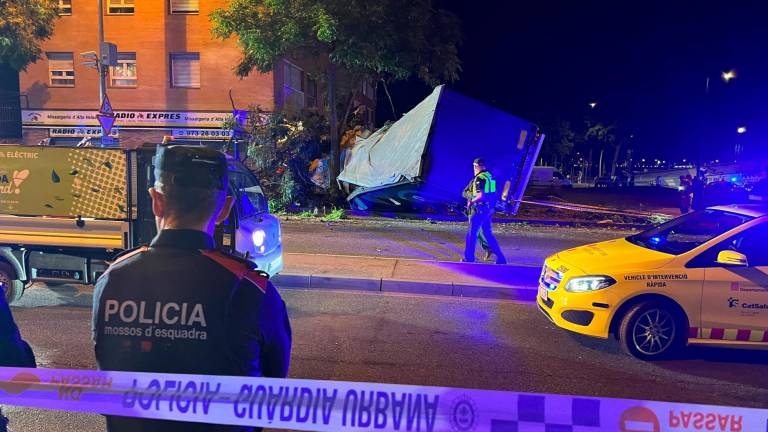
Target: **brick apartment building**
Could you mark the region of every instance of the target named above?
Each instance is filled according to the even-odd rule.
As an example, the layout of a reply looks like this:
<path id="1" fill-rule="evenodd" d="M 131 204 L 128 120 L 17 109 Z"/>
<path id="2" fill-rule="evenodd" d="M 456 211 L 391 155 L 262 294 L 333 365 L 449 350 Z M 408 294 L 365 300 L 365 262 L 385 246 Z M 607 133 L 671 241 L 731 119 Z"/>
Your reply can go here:
<path id="1" fill-rule="evenodd" d="M 277 109 L 294 110 L 304 107 L 323 105 L 324 97 L 318 93 L 318 82 L 296 65 L 286 60 L 277 63 L 273 72 L 262 74 L 254 71 L 246 78 L 240 79 L 232 72 L 241 54 L 234 40 L 221 41 L 212 37 L 209 15 L 214 9 L 226 6 L 228 0 L 104 0 L 104 40 L 116 44 L 118 52 L 118 65 L 110 68 L 107 78 L 107 93 L 117 117 L 116 129 L 112 134 L 121 147 L 134 147 L 147 142 L 159 142 L 164 135 L 172 135 L 181 140 L 228 139 L 230 132 L 222 129 L 222 123 L 231 115 L 230 88 L 235 105 L 239 110 L 255 105 L 268 112 Z M 75 144 L 84 137 L 100 135 L 96 115 L 100 106 L 97 70 L 84 65 L 80 52 L 98 51 L 98 5 L 94 0 L 59 0 L 59 14 L 53 37 L 43 44 L 43 57 L 20 74 L 20 85 L 24 144 L 34 145 L 47 138 L 57 145 Z M 375 99 L 371 85 L 363 85 L 356 98 L 363 105 L 373 108 Z"/>

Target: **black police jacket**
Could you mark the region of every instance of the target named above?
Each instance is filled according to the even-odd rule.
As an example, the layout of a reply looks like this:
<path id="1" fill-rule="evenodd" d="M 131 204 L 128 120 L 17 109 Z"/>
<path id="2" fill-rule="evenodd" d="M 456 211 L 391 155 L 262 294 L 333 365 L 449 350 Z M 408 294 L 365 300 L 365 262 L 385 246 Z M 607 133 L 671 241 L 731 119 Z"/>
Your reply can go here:
<path id="1" fill-rule="evenodd" d="M 128 253 L 118 259 L 98 281 L 95 289 L 92 327 L 97 363 L 102 370 L 219 375 L 282 377 L 287 375 L 291 345 L 291 331 L 285 305 L 275 287 L 260 273 L 252 270 L 249 262 L 214 250 L 214 242 L 207 233 L 191 230 L 162 230 L 150 245 Z M 253 429 L 239 427 L 134 419 L 113 416 L 106 419 L 109 432 L 180 431 L 249 431 Z"/>
<path id="2" fill-rule="evenodd" d="M 35 359 L 32 351 L 30 347 L 21 337 L 17 326 L 13 318 L 10 308 L 2 294 L 2 288 L 0 288 L 0 367 L 35 367 Z"/>

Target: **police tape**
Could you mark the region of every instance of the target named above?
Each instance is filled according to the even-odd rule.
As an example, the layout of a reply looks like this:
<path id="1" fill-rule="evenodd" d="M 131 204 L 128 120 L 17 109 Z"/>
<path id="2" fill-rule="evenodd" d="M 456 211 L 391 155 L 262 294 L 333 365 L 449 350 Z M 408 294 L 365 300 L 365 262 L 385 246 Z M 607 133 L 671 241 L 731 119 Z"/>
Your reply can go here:
<path id="1" fill-rule="evenodd" d="M 315 431 L 442 431 L 465 432 L 558 431 L 586 432 L 599 431 L 640 432 L 687 431 L 768 431 L 768 410 L 602 398 L 388 384 L 312 380 L 73 370 L 0 368 L 0 404 L 140 418 Z"/>

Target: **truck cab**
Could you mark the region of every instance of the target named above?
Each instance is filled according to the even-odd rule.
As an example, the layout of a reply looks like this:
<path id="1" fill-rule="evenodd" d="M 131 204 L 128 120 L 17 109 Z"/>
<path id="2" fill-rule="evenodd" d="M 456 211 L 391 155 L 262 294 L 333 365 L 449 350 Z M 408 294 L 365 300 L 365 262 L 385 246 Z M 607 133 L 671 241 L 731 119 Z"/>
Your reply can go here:
<path id="1" fill-rule="evenodd" d="M 22 156 L 17 159 L 6 157 L 0 160 L 0 180 L 7 177 L 9 186 L 0 185 L 0 283 L 7 301 L 12 302 L 21 298 L 25 287 L 34 282 L 88 284 L 94 284 L 116 255 L 125 250 L 148 244 L 157 233 L 148 188 L 154 184 L 153 147 L 133 150 L 118 149 L 0 146 L 0 153 Z M 236 200 L 228 219 L 217 227 L 214 237 L 218 248 L 249 260 L 272 277 L 283 269 L 281 226 L 278 219 L 269 213 L 267 200 L 257 179 L 240 161 L 228 155 L 229 175 L 229 192 Z"/>

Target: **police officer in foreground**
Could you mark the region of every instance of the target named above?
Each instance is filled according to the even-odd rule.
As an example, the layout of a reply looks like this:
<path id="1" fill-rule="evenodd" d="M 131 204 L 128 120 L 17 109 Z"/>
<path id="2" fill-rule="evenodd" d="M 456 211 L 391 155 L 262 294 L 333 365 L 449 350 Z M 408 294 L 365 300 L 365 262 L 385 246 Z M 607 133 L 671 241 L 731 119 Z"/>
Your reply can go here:
<path id="1" fill-rule="evenodd" d="M 0 286 L 0 367 L 23 367 L 32 368 L 36 367 L 35 357 L 28 343 L 22 339 L 22 338 L 4 294 L 4 287 Z M 2 415 L 2 407 L 0 407 L 0 432 L 7 432 L 8 419 Z"/>
<path id="2" fill-rule="evenodd" d="M 23 367 L 32 368 L 36 367 L 35 357 L 30 346 L 21 336 L 19 330 L 3 292 L 4 288 L 0 285 L 0 367 Z"/>
<path id="3" fill-rule="evenodd" d="M 217 375 L 285 377 L 288 371 L 291 346 L 291 330 L 284 302 L 265 274 L 254 269 L 251 262 L 216 251 L 213 236 L 215 226 L 226 219 L 234 200 L 228 195 L 227 161 L 222 153 L 203 147 L 159 146 L 155 159 L 155 186 L 149 189 L 158 232 L 150 245 L 126 253 L 119 257 L 98 281 L 94 293 L 93 330 L 96 358 L 100 369 L 106 370 Z M 184 431 L 251 431 L 253 428 L 139 419 L 107 416 L 107 427 L 109 432 Z"/>
<path id="4" fill-rule="evenodd" d="M 474 262 L 476 245 L 479 232 L 483 235 L 489 251 L 496 256 L 496 264 L 506 264 L 506 260 L 492 231 L 491 219 L 494 212 L 497 198 L 496 184 L 491 175 L 486 169 L 486 164 L 482 159 L 478 158 L 473 161 L 474 177 L 472 184 L 471 196 L 467 203 L 469 218 L 469 230 L 466 237 L 464 257 L 463 262 Z"/>

